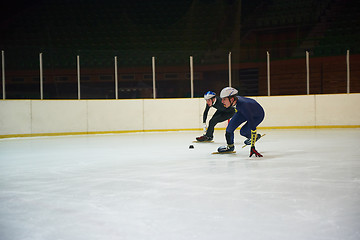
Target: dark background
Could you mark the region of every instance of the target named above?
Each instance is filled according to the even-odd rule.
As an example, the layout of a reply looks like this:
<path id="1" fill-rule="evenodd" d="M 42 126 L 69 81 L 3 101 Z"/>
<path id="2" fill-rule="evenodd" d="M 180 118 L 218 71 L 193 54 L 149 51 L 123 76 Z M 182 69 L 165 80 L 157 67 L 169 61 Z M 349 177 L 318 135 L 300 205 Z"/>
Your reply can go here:
<path id="1" fill-rule="evenodd" d="M 346 93 L 346 51 L 350 50 L 351 92 L 360 92 L 360 64 L 359 31 L 360 9 L 356 1 L 322 0 L 170 0 L 139 1 L 60 0 L 44 1 L 46 0 L 2 2 L 0 29 L 1 33 L 0 49 L 4 51 L 5 61 L 5 86 L 7 99 L 36 99 L 40 97 L 39 76 L 39 52 L 43 57 L 44 79 L 44 99 L 77 99 L 77 81 L 76 56 L 80 55 L 81 77 L 81 99 L 111 99 L 115 97 L 115 91 L 119 92 L 119 98 L 152 98 L 152 56 L 156 57 L 156 91 L 159 98 L 190 97 L 189 57 L 194 56 L 194 87 L 195 97 L 201 97 L 208 89 L 219 93 L 222 88 L 228 85 L 228 55 L 231 51 L 232 69 L 232 86 L 238 88 L 241 95 L 259 96 L 267 94 L 266 63 L 266 51 L 271 55 L 271 95 L 306 94 L 305 50 L 310 52 L 310 94 Z M 114 83 L 114 55 L 118 58 L 119 85 L 116 91 Z"/>

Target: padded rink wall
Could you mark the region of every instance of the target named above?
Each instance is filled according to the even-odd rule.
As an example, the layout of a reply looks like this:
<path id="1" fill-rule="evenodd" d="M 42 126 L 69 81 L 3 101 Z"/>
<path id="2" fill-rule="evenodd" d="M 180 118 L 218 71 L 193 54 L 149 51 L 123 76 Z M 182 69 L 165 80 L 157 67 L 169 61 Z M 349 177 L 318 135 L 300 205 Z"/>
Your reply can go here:
<path id="1" fill-rule="evenodd" d="M 192 130 L 198 130 L 202 128 L 202 116 L 205 106 L 205 101 L 201 98 L 187 99 L 147 99 L 125 100 L 0 100 L 0 138 L 8 137 L 77 134 L 155 131 Z M 265 109 L 266 117 L 258 128 L 302 128 L 325 127 L 360 127 L 360 94 L 335 94 L 330 95 L 281 96 L 265 97 L 254 97 Z M 226 127 L 227 121 L 217 125 L 217 129 L 222 129 Z M 213 107 L 209 113 L 210 117 L 214 112 Z"/>

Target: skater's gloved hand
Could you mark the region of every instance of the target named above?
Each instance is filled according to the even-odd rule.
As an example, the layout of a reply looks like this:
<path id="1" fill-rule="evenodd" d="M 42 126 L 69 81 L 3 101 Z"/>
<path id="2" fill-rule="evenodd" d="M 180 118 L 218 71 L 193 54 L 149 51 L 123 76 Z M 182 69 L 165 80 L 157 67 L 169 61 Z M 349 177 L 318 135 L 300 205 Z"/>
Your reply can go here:
<path id="1" fill-rule="evenodd" d="M 257 152 L 257 150 L 255 148 L 255 146 L 252 146 L 250 152 L 250 156 L 248 157 L 252 157 L 252 155 L 255 155 L 257 157 L 262 157 L 264 156 Z"/>
<path id="2" fill-rule="evenodd" d="M 206 123 L 203 123 L 203 130 L 205 134 L 207 131 L 207 127 Z"/>

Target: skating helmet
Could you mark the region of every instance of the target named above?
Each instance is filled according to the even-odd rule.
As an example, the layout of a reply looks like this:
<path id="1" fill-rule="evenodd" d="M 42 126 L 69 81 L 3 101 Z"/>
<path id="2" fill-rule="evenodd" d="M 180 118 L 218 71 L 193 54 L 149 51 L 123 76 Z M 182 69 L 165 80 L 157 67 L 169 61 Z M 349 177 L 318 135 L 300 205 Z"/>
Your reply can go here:
<path id="1" fill-rule="evenodd" d="M 204 99 L 207 100 L 212 98 L 216 96 L 216 93 L 212 92 L 213 91 L 209 91 L 204 94 Z"/>
<path id="2" fill-rule="evenodd" d="M 238 94 L 238 90 L 234 89 L 236 88 L 229 87 L 227 87 L 223 89 L 222 90 L 220 94 L 220 98 L 223 98 L 237 95 Z"/>

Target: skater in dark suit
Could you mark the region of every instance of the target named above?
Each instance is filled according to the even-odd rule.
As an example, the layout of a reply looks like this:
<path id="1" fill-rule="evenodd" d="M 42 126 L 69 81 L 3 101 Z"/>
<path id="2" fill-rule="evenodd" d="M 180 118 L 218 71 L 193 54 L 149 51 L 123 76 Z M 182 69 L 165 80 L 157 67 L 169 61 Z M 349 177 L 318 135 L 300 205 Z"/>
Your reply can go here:
<path id="1" fill-rule="evenodd" d="M 211 141 L 213 138 L 214 129 L 215 125 L 221 122 L 225 121 L 229 119 L 233 116 L 235 112 L 235 108 L 225 108 L 221 101 L 221 97 L 216 96 L 215 92 L 209 91 L 205 93 L 204 98 L 206 101 L 206 106 L 203 115 L 203 119 L 204 135 L 196 138 L 197 141 L 201 141 L 202 142 L 207 141 Z M 217 109 L 215 113 L 212 117 L 209 122 L 209 126 L 207 128 L 206 126 L 206 122 L 209 110 L 212 106 L 216 109 Z"/>

